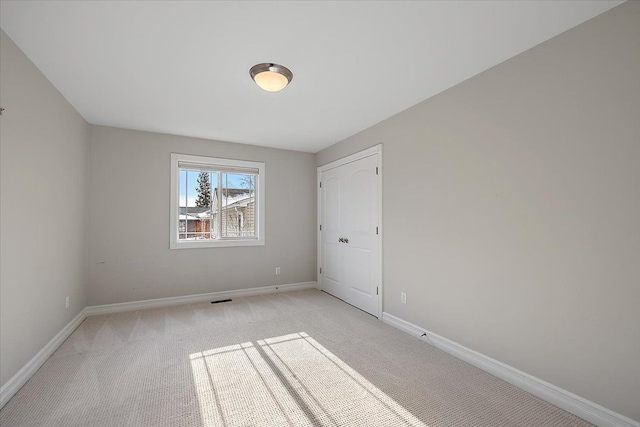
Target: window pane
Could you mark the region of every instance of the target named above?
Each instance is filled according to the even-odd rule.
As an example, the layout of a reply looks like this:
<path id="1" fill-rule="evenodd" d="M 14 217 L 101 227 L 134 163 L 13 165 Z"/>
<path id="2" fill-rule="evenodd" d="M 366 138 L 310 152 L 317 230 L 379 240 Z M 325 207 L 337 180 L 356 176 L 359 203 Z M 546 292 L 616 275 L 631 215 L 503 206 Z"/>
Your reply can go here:
<path id="1" fill-rule="evenodd" d="M 218 210 L 217 197 L 216 199 L 218 184 L 219 176 L 219 172 L 209 172 L 211 183 L 211 203 L 209 213 L 210 211 L 210 220 L 209 224 L 210 232 L 210 237 L 213 239 L 218 239 L 220 236 L 218 225 Z"/>
<path id="2" fill-rule="evenodd" d="M 252 237 L 256 237 L 255 216 L 255 196 L 256 174 L 218 172 L 180 169 L 180 221 L 178 229 L 179 239 L 188 240 Z M 218 190 L 222 189 L 222 200 L 218 203 Z M 218 221 L 218 211 L 221 207 L 221 217 Z M 220 187 L 218 183 L 220 177 L 222 181 Z"/>
<path id="3" fill-rule="evenodd" d="M 178 215 L 179 219 L 178 234 L 178 239 L 182 240 L 186 239 L 186 217 L 187 195 L 187 170 L 179 170 L 179 198 Z"/>
<path id="4" fill-rule="evenodd" d="M 180 178 L 179 217 L 180 222 L 178 225 L 178 238 L 184 240 L 199 240 L 212 238 L 211 227 L 211 220 L 213 196 L 212 187 L 217 186 L 218 174 L 207 171 L 189 170 L 181 170 L 179 174 Z"/>
<path id="5" fill-rule="evenodd" d="M 255 192 L 256 176 L 253 174 L 231 173 L 222 173 L 222 196 L 221 211 L 222 215 L 221 226 L 221 237 L 226 238 L 256 237 L 255 222 Z"/>

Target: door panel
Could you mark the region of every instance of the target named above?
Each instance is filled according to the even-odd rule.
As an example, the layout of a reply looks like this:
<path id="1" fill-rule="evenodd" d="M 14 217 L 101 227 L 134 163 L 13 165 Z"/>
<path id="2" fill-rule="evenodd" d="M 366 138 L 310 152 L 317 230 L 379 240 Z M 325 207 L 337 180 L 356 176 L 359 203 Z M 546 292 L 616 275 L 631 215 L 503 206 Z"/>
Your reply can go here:
<path id="1" fill-rule="evenodd" d="M 341 227 L 341 217 L 340 213 L 341 203 L 341 195 L 340 176 L 329 174 L 324 184 L 325 186 L 326 208 L 326 214 L 323 223 L 326 231 L 339 231 Z"/>
<path id="2" fill-rule="evenodd" d="M 325 201 L 323 210 L 322 221 L 323 228 L 322 233 L 323 238 L 322 245 L 322 259 L 324 260 L 323 277 L 323 281 L 322 285 L 324 290 L 336 296 L 343 294 L 341 282 L 342 281 L 344 257 L 342 253 L 344 248 L 338 241 L 339 236 L 341 232 L 342 216 L 342 193 L 341 178 L 338 170 L 331 170 L 323 174 L 323 200 Z"/>
<path id="3" fill-rule="evenodd" d="M 322 172 L 321 210 L 322 226 L 321 240 L 323 272 L 322 279 L 322 289 L 361 309 L 379 317 L 379 297 L 378 288 L 381 282 L 379 238 L 375 228 L 379 226 L 379 208 L 378 203 L 379 181 L 376 172 L 379 153 Z"/>
<path id="4" fill-rule="evenodd" d="M 341 247 L 336 243 L 326 243 L 324 247 L 325 247 L 325 269 L 323 269 L 323 273 L 325 274 L 326 278 L 335 282 L 340 282 L 340 277 L 341 251 Z"/>
<path id="5" fill-rule="evenodd" d="M 372 285 L 371 280 L 371 250 L 356 248 L 350 247 L 348 261 L 350 267 L 348 271 L 347 281 L 350 285 L 352 290 L 358 291 L 368 296 L 372 295 L 371 289 Z"/>
<path id="6" fill-rule="evenodd" d="M 350 203 L 348 204 L 349 210 L 347 217 L 349 230 L 352 233 L 362 233 L 367 234 L 370 229 L 371 222 L 370 190 L 369 186 L 373 175 L 373 171 L 365 169 L 359 169 L 352 173 L 348 178 L 347 195 Z"/>

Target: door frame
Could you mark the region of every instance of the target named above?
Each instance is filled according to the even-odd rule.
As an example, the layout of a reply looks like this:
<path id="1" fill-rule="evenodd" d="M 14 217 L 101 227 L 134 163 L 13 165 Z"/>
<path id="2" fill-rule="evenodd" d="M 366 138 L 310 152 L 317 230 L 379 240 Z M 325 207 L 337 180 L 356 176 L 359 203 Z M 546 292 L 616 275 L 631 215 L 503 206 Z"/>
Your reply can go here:
<path id="1" fill-rule="evenodd" d="M 317 234 L 317 262 L 316 279 L 319 289 L 322 289 L 322 277 L 320 271 L 323 265 L 322 252 L 322 232 L 320 229 L 322 218 L 322 192 L 320 187 L 322 172 L 328 170 L 374 155 L 377 155 L 377 162 L 378 172 L 377 176 L 378 190 L 378 203 L 379 233 L 377 241 L 379 258 L 378 263 L 379 287 L 378 319 L 382 320 L 384 292 L 383 287 L 383 235 L 384 235 L 382 202 L 383 190 L 382 182 L 383 170 L 382 164 L 383 156 L 383 144 L 381 143 L 372 147 L 331 162 L 317 167 L 317 222 L 316 226 Z"/>

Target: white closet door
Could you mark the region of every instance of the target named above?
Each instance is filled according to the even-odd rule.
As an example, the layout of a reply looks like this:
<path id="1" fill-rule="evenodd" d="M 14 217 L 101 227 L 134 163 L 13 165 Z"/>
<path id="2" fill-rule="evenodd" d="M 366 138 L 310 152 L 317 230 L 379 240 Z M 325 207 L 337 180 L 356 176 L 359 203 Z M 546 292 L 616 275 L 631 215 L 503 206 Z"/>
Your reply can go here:
<path id="1" fill-rule="evenodd" d="M 322 285 L 323 290 L 375 316 L 379 316 L 380 258 L 378 239 L 379 215 L 378 203 L 379 187 L 376 171 L 378 164 L 378 153 L 322 172 L 322 258 L 323 262 Z"/>

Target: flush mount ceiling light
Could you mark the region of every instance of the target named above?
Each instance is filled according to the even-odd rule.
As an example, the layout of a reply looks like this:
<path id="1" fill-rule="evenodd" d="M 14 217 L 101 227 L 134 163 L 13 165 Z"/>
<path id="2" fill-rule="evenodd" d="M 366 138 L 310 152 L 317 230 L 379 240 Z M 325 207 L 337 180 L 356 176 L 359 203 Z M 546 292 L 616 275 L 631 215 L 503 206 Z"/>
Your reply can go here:
<path id="1" fill-rule="evenodd" d="M 293 75 L 289 69 L 281 65 L 272 63 L 261 63 L 251 67 L 250 72 L 251 77 L 259 87 L 266 91 L 275 92 L 282 90 L 291 82 Z"/>

